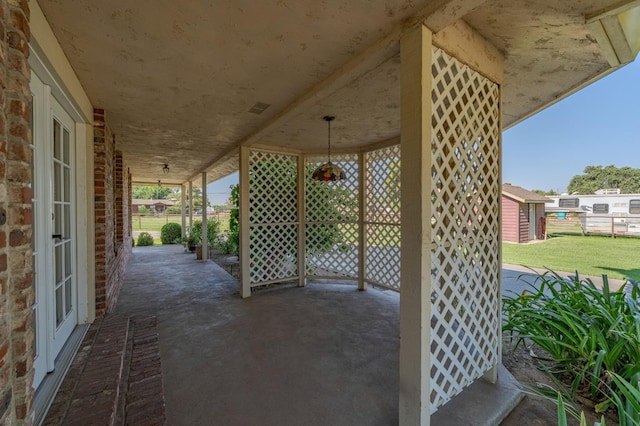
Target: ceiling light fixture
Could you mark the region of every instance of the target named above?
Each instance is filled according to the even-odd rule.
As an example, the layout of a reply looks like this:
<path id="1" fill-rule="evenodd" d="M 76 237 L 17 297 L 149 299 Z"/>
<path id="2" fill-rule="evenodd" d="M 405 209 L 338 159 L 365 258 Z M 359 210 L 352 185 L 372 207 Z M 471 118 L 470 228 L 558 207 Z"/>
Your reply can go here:
<path id="1" fill-rule="evenodd" d="M 168 175 L 170 170 L 169 166 L 167 165 L 169 164 L 164 164 L 163 168 L 162 169 L 164 175 Z"/>
<path id="2" fill-rule="evenodd" d="M 316 181 L 333 181 L 346 179 L 345 173 L 341 169 L 341 168 L 331 162 L 331 122 L 336 118 L 333 116 L 324 116 L 323 119 L 328 123 L 328 162 L 321 165 L 315 169 L 312 175 L 312 179 Z"/>

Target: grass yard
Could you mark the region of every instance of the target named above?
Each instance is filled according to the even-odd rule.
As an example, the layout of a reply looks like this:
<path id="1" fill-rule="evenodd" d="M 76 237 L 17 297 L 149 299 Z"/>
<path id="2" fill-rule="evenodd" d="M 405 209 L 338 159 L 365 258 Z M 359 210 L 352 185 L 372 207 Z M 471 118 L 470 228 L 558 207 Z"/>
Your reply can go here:
<path id="1" fill-rule="evenodd" d="M 181 224 L 181 215 L 153 216 L 144 216 L 134 215 L 132 218 L 132 231 L 161 231 L 162 226 L 170 222 Z M 220 231 L 225 232 L 229 230 L 229 216 L 228 215 L 220 215 L 218 219 L 220 223 Z M 201 221 L 201 217 L 197 216 L 192 220 L 196 221 Z M 213 219 L 218 216 L 213 215 Z M 188 224 L 188 217 L 187 222 Z"/>
<path id="2" fill-rule="evenodd" d="M 508 264 L 521 265 L 536 268 L 548 268 L 555 271 L 572 272 L 577 271 L 581 274 L 599 276 L 606 273 L 610 278 L 620 279 L 629 278 L 640 281 L 640 238 L 613 238 L 601 236 L 572 236 L 566 235 L 555 237 L 540 243 L 522 245 L 503 243 L 503 262 Z"/>

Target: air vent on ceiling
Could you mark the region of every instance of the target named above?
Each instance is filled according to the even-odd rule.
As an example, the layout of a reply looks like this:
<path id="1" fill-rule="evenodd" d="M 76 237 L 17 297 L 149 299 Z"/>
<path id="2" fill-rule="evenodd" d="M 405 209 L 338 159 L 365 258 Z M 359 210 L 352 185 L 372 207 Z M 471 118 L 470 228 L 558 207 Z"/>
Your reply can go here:
<path id="1" fill-rule="evenodd" d="M 258 115 L 264 112 L 270 105 L 270 104 L 260 102 L 256 102 L 249 111 L 251 113 L 258 114 Z"/>

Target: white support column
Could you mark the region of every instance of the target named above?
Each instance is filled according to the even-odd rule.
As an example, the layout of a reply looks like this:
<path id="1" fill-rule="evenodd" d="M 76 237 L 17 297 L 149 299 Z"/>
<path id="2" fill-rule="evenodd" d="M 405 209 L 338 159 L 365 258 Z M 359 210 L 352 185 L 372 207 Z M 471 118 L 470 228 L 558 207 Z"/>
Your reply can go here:
<path id="1" fill-rule="evenodd" d="M 240 147 L 240 154 L 239 195 L 239 217 L 240 263 L 240 293 L 242 298 L 246 298 L 251 296 L 250 278 L 250 229 L 249 206 L 249 148 L 245 147 Z"/>
<path id="2" fill-rule="evenodd" d="M 306 286 L 306 238 L 305 234 L 306 230 L 305 193 L 305 158 L 302 154 L 298 156 L 297 196 L 298 216 L 298 236 L 297 240 L 298 272 L 298 286 L 302 287 Z"/>
<path id="3" fill-rule="evenodd" d="M 430 31 L 422 25 L 404 34 L 401 40 L 401 146 L 402 153 L 401 172 L 401 186 L 403 190 L 401 196 L 401 244 L 402 250 L 401 269 L 400 324 L 400 378 L 399 413 L 400 425 L 430 425 L 430 399 L 431 285 L 430 259 L 431 255 L 430 196 L 432 183 L 429 165 L 431 161 L 431 84 L 432 43 Z"/>
<path id="4" fill-rule="evenodd" d="M 206 262 L 208 259 L 208 241 L 207 218 L 207 173 L 203 171 L 202 176 L 202 260 Z"/>
<path id="5" fill-rule="evenodd" d="M 182 230 L 181 234 L 182 238 L 185 238 L 187 234 L 186 225 L 186 201 L 185 186 L 183 183 L 180 187 L 181 195 L 181 230 Z"/>
<path id="6" fill-rule="evenodd" d="M 367 290 L 367 284 L 365 280 L 367 256 L 366 255 L 367 248 L 366 243 L 366 193 L 367 189 L 366 184 L 366 168 L 365 153 L 361 152 L 358 157 L 359 165 L 358 169 L 359 171 L 359 220 L 358 218 L 359 240 L 358 245 L 359 249 L 358 282 L 358 290 Z"/>
<path id="7" fill-rule="evenodd" d="M 188 184 L 189 192 L 189 225 L 188 227 L 189 231 L 190 236 L 193 228 L 193 186 L 192 181 L 189 181 L 189 186 Z"/>

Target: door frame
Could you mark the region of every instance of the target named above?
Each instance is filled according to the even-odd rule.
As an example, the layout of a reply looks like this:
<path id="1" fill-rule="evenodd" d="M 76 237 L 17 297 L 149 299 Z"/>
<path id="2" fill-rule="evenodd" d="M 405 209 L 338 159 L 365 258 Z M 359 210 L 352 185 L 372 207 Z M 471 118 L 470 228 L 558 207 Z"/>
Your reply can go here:
<path id="1" fill-rule="evenodd" d="M 72 192 L 75 192 L 75 208 L 72 214 L 72 228 L 75 228 L 75 246 L 72 250 L 72 257 L 75 261 L 72 271 L 75 276 L 75 293 L 76 321 L 78 325 L 91 323 L 95 317 L 94 215 L 93 200 L 93 143 L 86 143 L 93 140 L 93 125 L 85 120 L 75 107 L 67 109 L 70 102 L 63 89 L 48 71 L 43 76 L 35 70 L 47 70 L 37 55 L 30 57 L 30 64 L 38 62 L 39 66 L 32 66 L 31 90 L 34 96 L 32 112 L 33 144 L 35 153 L 38 149 L 37 145 L 47 147 L 50 142 L 38 142 L 37 138 L 50 141 L 53 124 L 53 104 L 57 104 L 72 119 L 68 124 L 70 132 L 74 135 L 71 150 L 75 152 L 75 160 L 72 173 L 75 177 Z M 48 272 L 52 272 L 52 258 L 45 253 L 52 253 L 51 221 L 46 220 L 45 215 L 34 212 L 34 240 L 37 245 L 38 253 L 33 267 L 35 279 L 44 279 Z M 39 341 L 38 353 L 34 359 L 34 369 L 35 373 L 33 385 L 37 388 L 46 374 L 54 369 L 54 359 L 49 353 L 47 346 L 52 338 L 51 329 L 55 327 L 55 316 L 53 326 L 47 326 L 44 318 L 40 318 L 36 336 Z M 51 166 L 44 164 L 43 153 L 39 151 L 37 166 L 33 183 L 38 194 L 33 194 L 37 201 L 37 209 L 50 211 L 52 205 L 51 194 L 52 184 L 50 176 Z M 38 302 L 51 306 L 50 296 L 40 290 Z M 35 289 L 42 288 L 42 282 Z"/>

